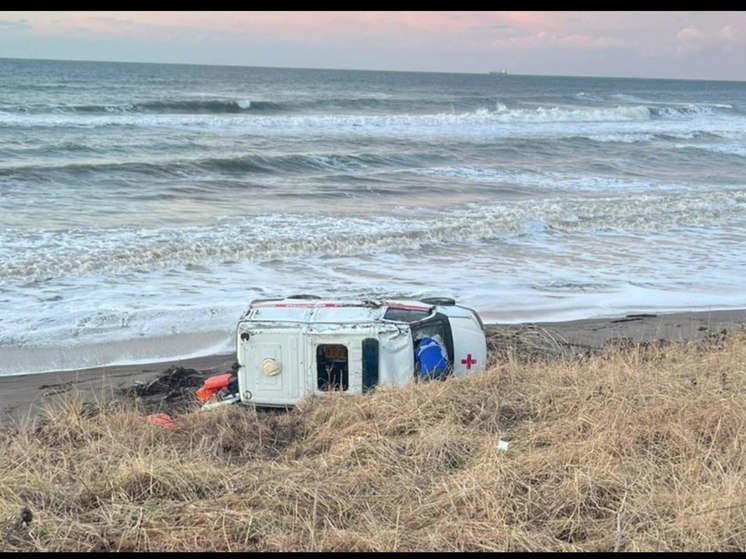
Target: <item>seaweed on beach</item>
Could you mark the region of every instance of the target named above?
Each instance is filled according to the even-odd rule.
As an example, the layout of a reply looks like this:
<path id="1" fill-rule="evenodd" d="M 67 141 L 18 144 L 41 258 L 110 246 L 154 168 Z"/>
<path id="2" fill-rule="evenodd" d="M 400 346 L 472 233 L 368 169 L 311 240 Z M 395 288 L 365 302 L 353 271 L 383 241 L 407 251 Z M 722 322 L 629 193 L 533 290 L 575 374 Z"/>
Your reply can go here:
<path id="1" fill-rule="evenodd" d="M 502 361 L 513 359 L 520 361 L 549 361 L 565 357 L 576 357 L 590 352 L 590 346 L 575 344 L 569 342 L 561 335 L 548 329 L 531 324 L 526 324 L 516 327 L 487 327 L 487 338 L 488 361 L 493 364 Z"/>
<path id="2" fill-rule="evenodd" d="M 202 385 L 205 379 L 209 376 L 209 372 L 178 366 L 171 366 L 150 382 L 138 382 L 131 386 L 122 389 L 123 395 L 135 401 L 138 406 L 147 412 L 165 411 L 170 412 L 181 412 L 198 407 L 198 403 L 195 397 L 195 390 Z"/>

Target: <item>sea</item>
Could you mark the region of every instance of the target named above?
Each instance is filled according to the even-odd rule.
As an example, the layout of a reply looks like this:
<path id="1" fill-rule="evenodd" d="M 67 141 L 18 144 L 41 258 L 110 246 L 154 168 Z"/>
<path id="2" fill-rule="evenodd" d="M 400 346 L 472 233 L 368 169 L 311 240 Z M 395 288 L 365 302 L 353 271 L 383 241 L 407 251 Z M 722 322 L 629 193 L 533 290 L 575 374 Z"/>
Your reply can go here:
<path id="1" fill-rule="evenodd" d="M 647 313 L 745 308 L 746 296 L 746 82 L 728 82 L 458 73 L 435 73 L 0 59 L 0 375 L 174 360 L 233 351 L 236 322 L 253 299 L 312 294 L 323 297 L 374 299 L 447 296 L 478 311 L 486 323 L 548 322 Z"/>

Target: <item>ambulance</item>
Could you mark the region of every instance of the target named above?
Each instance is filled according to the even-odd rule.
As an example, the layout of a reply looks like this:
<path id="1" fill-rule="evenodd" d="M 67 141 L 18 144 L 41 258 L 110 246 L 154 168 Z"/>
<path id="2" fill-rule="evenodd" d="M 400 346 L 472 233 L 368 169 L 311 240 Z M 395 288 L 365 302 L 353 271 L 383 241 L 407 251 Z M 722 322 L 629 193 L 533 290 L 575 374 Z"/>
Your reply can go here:
<path id="1" fill-rule="evenodd" d="M 236 330 L 236 361 L 233 374 L 207 378 L 200 399 L 205 400 L 214 393 L 219 402 L 206 403 L 205 407 L 236 402 L 263 407 L 293 407 L 306 395 L 339 392 L 347 394 L 364 394 L 378 387 L 392 388 L 412 382 L 474 375 L 484 370 L 487 356 L 485 328 L 477 312 L 446 297 L 392 300 L 329 300 L 307 295 L 301 295 L 280 299 L 255 299 L 240 317 Z"/>

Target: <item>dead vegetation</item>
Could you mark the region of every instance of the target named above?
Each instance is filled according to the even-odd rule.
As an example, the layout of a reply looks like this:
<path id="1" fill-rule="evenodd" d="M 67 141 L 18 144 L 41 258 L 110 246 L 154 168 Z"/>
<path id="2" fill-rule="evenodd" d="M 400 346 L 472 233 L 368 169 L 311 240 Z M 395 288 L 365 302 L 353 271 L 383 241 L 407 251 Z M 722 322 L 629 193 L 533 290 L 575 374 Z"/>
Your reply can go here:
<path id="1" fill-rule="evenodd" d="M 746 390 L 746 331 L 730 335 L 716 334 L 697 344 L 610 344 L 604 351 L 551 359 L 505 350 L 488 372 L 474 378 L 418 384 L 359 397 L 334 394 L 310 398 L 287 413 L 268 413 L 237 405 L 211 410 L 178 413 L 175 428 L 163 429 L 142 421 L 147 410 L 136 400 L 90 407 L 67 394 L 26 424 L 0 429 L 0 551 L 746 551 Z M 523 342 L 551 348 L 553 341 L 534 333 Z M 507 453 L 495 448 L 499 440 L 510 442 Z"/>

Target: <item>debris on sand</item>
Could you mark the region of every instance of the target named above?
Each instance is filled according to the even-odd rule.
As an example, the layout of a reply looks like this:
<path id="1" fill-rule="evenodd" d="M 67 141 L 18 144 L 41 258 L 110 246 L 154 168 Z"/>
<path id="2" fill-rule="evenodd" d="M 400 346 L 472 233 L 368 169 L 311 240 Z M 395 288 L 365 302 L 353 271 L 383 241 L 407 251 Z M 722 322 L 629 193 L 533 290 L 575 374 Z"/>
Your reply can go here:
<path id="1" fill-rule="evenodd" d="M 150 413 L 165 412 L 183 412 L 199 407 L 199 403 L 195 397 L 195 390 L 203 384 L 210 372 L 176 366 L 171 366 L 157 377 L 149 382 L 138 382 L 131 386 L 122 389 L 123 395 L 133 400 L 143 410 Z"/>
<path id="2" fill-rule="evenodd" d="M 145 417 L 145 421 L 150 424 L 163 428 L 167 429 L 172 428 L 176 426 L 176 424 L 169 414 L 163 413 L 155 413 L 149 415 Z"/>
<path id="3" fill-rule="evenodd" d="M 591 350 L 591 346 L 575 343 L 570 343 L 559 334 L 548 329 L 532 324 L 524 324 L 517 326 L 487 326 L 487 338 L 488 360 L 492 363 L 513 358 L 523 361 L 541 360 L 545 361 L 587 353 Z"/>

